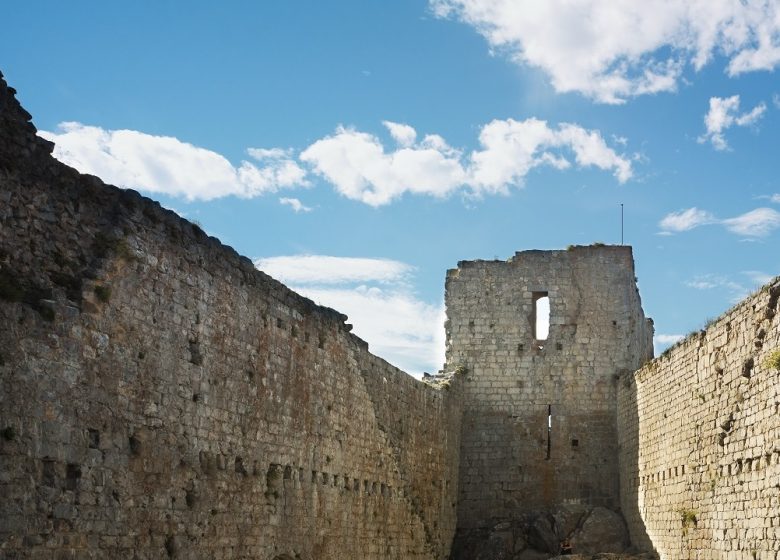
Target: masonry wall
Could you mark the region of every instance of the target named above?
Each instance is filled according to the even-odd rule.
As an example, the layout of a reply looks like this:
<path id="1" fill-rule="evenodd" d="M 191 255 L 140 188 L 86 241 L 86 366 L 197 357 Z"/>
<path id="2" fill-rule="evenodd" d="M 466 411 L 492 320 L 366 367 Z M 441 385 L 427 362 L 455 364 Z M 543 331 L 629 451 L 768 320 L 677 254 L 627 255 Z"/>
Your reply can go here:
<path id="1" fill-rule="evenodd" d="M 455 526 L 460 414 L 458 381 L 441 391 L 423 384 L 369 353 L 366 344 L 350 333 L 343 314 L 315 305 L 254 268 L 251 262 L 150 200 L 79 174 L 50 158 L 51 145 L 37 137 L 28 117 L 4 82 L 0 83 L 0 511 L 0 557 L 9 558 L 123 558 L 446 559 Z"/>
<path id="2" fill-rule="evenodd" d="M 780 348 L 779 278 L 730 310 L 701 332 L 696 332 L 652 362 L 621 380 L 619 394 L 619 418 L 621 445 L 621 482 L 624 511 L 634 540 L 655 548 L 665 559 L 775 559 L 780 557 L 780 370 L 765 363 L 769 355 Z"/>
<path id="3" fill-rule="evenodd" d="M 652 355 L 652 326 L 642 312 L 634 276 L 631 247 L 576 247 L 563 251 L 524 251 L 505 261 L 466 261 L 448 272 L 446 291 L 448 368 L 465 367 L 458 518 L 459 529 L 483 527 L 533 511 L 549 511 L 568 503 L 619 509 L 616 408 L 617 380 L 619 373 L 634 370 Z M 534 299 L 544 292 L 550 297 L 550 330 L 546 341 L 535 340 Z"/>

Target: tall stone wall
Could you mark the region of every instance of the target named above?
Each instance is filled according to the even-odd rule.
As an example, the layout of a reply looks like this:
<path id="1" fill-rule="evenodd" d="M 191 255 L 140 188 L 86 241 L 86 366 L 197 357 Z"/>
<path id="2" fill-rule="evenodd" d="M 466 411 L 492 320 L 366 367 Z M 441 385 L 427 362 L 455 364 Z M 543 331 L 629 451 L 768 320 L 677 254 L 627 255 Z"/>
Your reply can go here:
<path id="1" fill-rule="evenodd" d="M 619 508 L 616 408 L 617 378 L 620 373 L 634 370 L 652 355 L 652 325 L 643 315 L 635 280 L 631 247 L 596 246 L 557 251 L 525 251 L 506 261 L 469 261 L 448 272 L 446 291 L 447 317 L 447 366 L 465 368 L 458 516 L 458 528 L 475 529 L 533 511 L 550 511 L 565 504 Z M 550 303 L 550 329 L 546 341 L 535 339 L 535 300 L 546 293 Z"/>
<path id="2" fill-rule="evenodd" d="M 693 334 L 655 360 L 621 380 L 618 397 L 621 455 L 621 483 L 623 507 L 634 540 L 655 548 L 664 559 L 772 559 L 780 558 L 780 369 L 766 360 L 772 353 L 780 351 L 780 319 L 778 305 L 780 277 L 721 316 L 705 330 Z"/>
<path id="3" fill-rule="evenodd" d="M 251 262 L 152 201 L 78 173 L 50 158 L 51 145 L 40 139 L 5 83 L 0 80 L 0 494 L 0 557 L 9 558 L 123 558 L 446 559 L 455 526 L 460 414 L 458 381 L 440 390 L 425 385 L 369 353 L 366 344 L 350 333 L 343 314 L 316 305 L 255 269 Z"/>

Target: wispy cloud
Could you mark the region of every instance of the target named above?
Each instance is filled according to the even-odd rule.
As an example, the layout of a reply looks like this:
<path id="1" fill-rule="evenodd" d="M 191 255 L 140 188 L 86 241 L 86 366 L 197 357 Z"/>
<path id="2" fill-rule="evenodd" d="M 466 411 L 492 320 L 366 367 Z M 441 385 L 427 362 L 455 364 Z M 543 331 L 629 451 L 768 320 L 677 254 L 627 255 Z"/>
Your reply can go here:
<path id="1" fill-rule="evenodd" d="M 248 198 L 290 187 L 307 186 L 306 173 L 285 151 L 252 149 L 248 150 L 249 155 L 258 160 L 259 165 L 245 160 L 236 168 L 222 155 L 168 136 L 157 136 L 131 130 L 108 130 L 75 122 L 66 122 L 59 125 L 57 132 L 40 131 L 41 136 L 55 143 L 54 157 L 82 172 L 96 175 L 108 182 L 120 186 L 194 200 L 208 200 L 231 195 Z"/>
<path id="2" fill-rule="evenodd" d="M 780 212 L 770 208 L 758 208 L 744 214 L 731 218 L 725 219 L 721 222 L 728 230 L 741 236 L 756 237 L 765 237 L 780 226 Z"/>
<path id="3" fill-rule="evenodd" d="M 320 255 L 299 255 L 255 259 L 257 268 L 284 282 L 300 293 L 320 304 L 332 307 L 347 314 L 356 334 L 369 343 L 371 351 L 410 373 L 420 377 L 423 371 L 437 371 L 444 362 L 444 309 L 442 303 L 431 303 L 423 301 L 416 296 L 411 287 L 414 268 L 405 263 L 389 259 L 340 257 Z"/>
<path id="4" fill-rule="evenodd" d="M 755 197 L 756 199 L 760 199 L 767 200 L 772 203 L 775 203 L 780 204 L 780 193 L 773 193 L 775 194 L 765 195 L 760 195 Z"/>
<path id="5" fill-rule="evenodd" d="M 655 354 L 658 355 L 664 350 L 668 347 L 676 343 L 685 338 L 685 335 L 679 334 L 656 334 L 653 339 Z"/>
<path id="6" fill-rule="evenodd" d="M 612 135 L 611 135 L 613 142 L 620 145 L 625 147 L 628 143 L 628 139 L 626 137 L 620 136 L 614 134 Z"/>
<path id="7" fill-rule="evenodd" d="M 763 102 L 756 106 L 750 111 L 738 114 L 740 102 L 739 94 L 726 98 L 712 97 L 709 101 L 709 110 L 704 118 L 706 133 L 698 138 L 699 143 L 710 142 L 716 150 L 728 150 L 728 144 L 723 133 L 728 129 L 735 126 L 748 126 L 754 124 L 762 117 L 766 110 L 766 106 Z"/>
<path id="8" fill-rule="evenodd" d="M 709 212 L 693 207 L 682 211 L 673 212 L 665 216 L 659 223 L 659 227 L 665 232 L 680 232 L 689 230 L 705 224 L 714 223 L 717 219 Z"/>
<path id="9" fill-rule="evenodd" d="M 712 224 L 721 225 L 731 232 L 743 237 L 753 238 L 766 237 L 780 226 L 780 212 L 770 208 L 758 208 L 732 218 L 718 219 L 711 213 L 694 207 L 682 211 L 669 213 L 659 221 L 660 235 L 669 235 L 693 229 L 703 225 Z"/>
<path id="10" fill-rule="evenodd" d="M 696 276 L 692 279 L 685 282 L 685 285 L 696 290 L 703 290 L 726 289 L 739 294 L 746 294 L 747 292 L 744 285 L 725 276 L 710 274 Z"/>
<path id="11" fill-rule="evenodd" d="M 456 19 L 474 27 L 497 52 L 504 53 L 514 62 L 543 69 L 558 92 L 576 91 L 603 103 L 620 103 L 633 96 L 675 90 L 690 65 L 697 71 L 709 63 L 716 53 L 728 57 L 728 73 L 732 76 L 753 71 L 774 69 L 780 62 L 780 8 L 776 2 L 754 1 L 749 2 L 697 0 L 678 2 L 651 0 L 640 2 L 610 2 L 599 0 L 583 0 L 574 3 L 564 0 L 429 0 L 433 13 L 439 17 Z"/>
<path id="12" fill-rule="evenodd" d="M 659 343 L 664 344 L 672 344 L 681 340 L 684 338 L 684 335 L 676 334 L 659 334 L 654 337 Z"/>
<path id="13" fill-rule="evenodd" d="M 766 284 L 773 280 L 774 276 L 761 271 L 750 270 L 748 271 L 743 271 L 742 274 L 746 276 L 751 280 L 752 284 L 757 286 Z"/>
<path id="14" fill-rule="evenodd" d="M 689 280 L 684 283 L 687 287 L 698 290 L 711 291 L 724 291 L 729 295 L 728 299 L 732 304 L 740 301 L 757 288 L 767 283 L 774 278 L 772 275 L 762 271 L 750 270 L 740 272 L 735 279 L 735 277 L 720 274 L 706 274 L 698 275 Z"/>
<path id="15" fill-rule="evenodd" d="M 759 287 L 773 280 L 774 276 L 763 271 L 747 270 L 733 276 L 720 274 L 706 274 L 698 275 L 684 282 L 685 286 L 696 290 L 712 292 L 714 297 L 724 297 L 731 304 L 738 303 Z M 654 339 L 654 348 L 657 355 L 665 349 L 683 339 L 685 335 L 677 334 L 655 334 Z"/>
<path id="16" fill-rule="evenodd" d="M 278 199 L 282 205 L 286 205 L 291 207 L 295 213 L 305 212 L 304 213 L 311 212 L 312 208 L 304 205 L 300 200 L 296 198 L 291 198 L 283 197 Z"/>

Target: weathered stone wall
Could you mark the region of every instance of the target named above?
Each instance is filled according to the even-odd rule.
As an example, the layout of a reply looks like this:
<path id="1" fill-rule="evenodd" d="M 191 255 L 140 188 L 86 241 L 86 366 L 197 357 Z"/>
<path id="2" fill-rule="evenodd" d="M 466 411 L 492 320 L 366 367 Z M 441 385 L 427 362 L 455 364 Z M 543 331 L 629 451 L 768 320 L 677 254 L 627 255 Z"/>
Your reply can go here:
<path id="1" fill-rule="evenodd" d="M 0 494 L 0 557 L 9 558 L 65 558 L 219 558 L 372 559 L 446 558 L 455 526 L 460 417 L 458 380 L 441 390 L 426 386 L 368 352 L 366 344 L 351 334 L 342 314 L 315 305 L 254 268 L 251 262 L 152 201 L 83 176 L 51 159 L 49 143 L 35 137 L 35 130 L 3 81 L 0 90 Z"/>
<path id="2" fill-rule="evenodd" d="M 526 251 L 508 261 L 463 261 L 447 277 L 447 369 L 460 372 L 438 388 L 423 384 L 369 353 L 338 312 L 318 306 L 253 268 L 251 262 L 150 200 L 79 174 L 51 158 L 51 144 L 35 136 L 29 117 L 0 78 L 0 558 L 255 558 L 273 560 L 447 558 L 455 526 L 488 538 L 465 543 L 459 558 L 511 555 L 548 537 L 551 552 L 594 505 L 623 510 L 634 546 L 657 550 L 664 559 L 780 559 L 780 369 L 766 359 L 780 348 L 780 278 L 635 373 L 652 356 L 652 324 L 642 313 L 629 247 L 574 247 L 566 251 Z M 534 300 L 545 292 L 551 300 L 550 331 L 545 341 L 535 339 Z"/>
<path id="3" fill-rule="evenodd" d="M 568 503 L 619 508 L 616 408 L 617 374 L 634 370 L 652 355 L 652 325 L 643 315 L 635 281 L 631 248 L 592 246 L 559 251 L 524 251 L 506 261 L 469 261 L 448 272 L 446 291 L 447 316 L 447 367 L 465 366 L 458 527 L 466 529 L 483 527 L 536 510 L 549 511 Z M 534 299 L 545 292 L 550 298 L 550 329 L 546 341 L 535 340 Z"/>
<path id="4" fill-rule="evenodd" d="M 780 557 L 780 370 L 767 364 L 767 357 L 780 348 L 779 278 L 723 315 L 705 330 L 693 334 L 663 355 L 621 380 L 619 394 L 619 420 L 621 444 L 621 482 L 624 511 L 635 541 L 654 546 L 663 559 L 775 559 Z"/>

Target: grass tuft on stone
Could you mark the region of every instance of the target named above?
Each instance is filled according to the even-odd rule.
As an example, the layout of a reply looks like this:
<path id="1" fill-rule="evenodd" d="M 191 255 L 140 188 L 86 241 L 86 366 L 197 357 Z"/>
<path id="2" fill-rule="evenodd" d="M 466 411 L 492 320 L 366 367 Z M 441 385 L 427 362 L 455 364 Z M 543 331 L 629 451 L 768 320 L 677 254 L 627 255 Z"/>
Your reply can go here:
<path id="1" fill-rule="evenodd" d="M 96 255 L 100 258 L 107 258 L 111 253 L 127 261 L 135 260 L 135 256 L 124 238 L 116 237 L 99 232 L 94 236 L 93 249 Z"/>
<path id="2" fill-rule="evenodd" d="M 688 530 L 696 527 L 698 522 L 697 515 L 698 515 L 696 511 L 691 509 L 687 509 L 683 508 L 683 509 L 678 510 L 681 520 L 682 525 L 683 535 L 686 535 Z"/>
<path id="3" fill-rule="evenodd" d="M 94 292 L 96 296 L 101 302 L 106 303 L 110 300 L 111 294 L 111 289 L 109 286 L 101 285 L 96 285 L 94 288 Z"/>
<path id="4" fill-rule="evenodd" d="M 768 369 L 780 370 L 780 349 L 775 349 L 777 350 L 772 351 L 769 355 L 764 361 L 763 365 Z"/>

